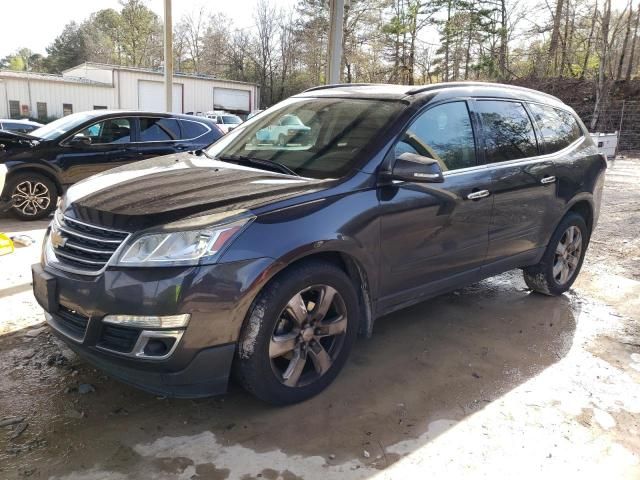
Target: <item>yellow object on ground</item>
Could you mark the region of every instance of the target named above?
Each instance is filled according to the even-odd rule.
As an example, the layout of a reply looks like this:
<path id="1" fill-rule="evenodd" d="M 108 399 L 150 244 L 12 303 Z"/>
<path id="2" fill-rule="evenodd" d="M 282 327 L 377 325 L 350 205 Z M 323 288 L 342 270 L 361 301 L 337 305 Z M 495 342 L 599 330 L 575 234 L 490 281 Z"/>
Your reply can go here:
<path id="1" fill-rule="evenodd" d="M 6 235 L 2 233 L 0 233 L 0 256 L 14 252 L 14 245 L 12 240 Z"/>

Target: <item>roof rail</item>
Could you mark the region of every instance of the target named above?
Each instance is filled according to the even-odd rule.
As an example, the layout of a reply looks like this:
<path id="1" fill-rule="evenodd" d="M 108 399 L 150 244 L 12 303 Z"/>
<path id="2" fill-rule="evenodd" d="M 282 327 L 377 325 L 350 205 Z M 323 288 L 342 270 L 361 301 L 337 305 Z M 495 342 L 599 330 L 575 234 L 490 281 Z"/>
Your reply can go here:
<path id="1" fill-rule="evenodd" d="M 564 103 L 559 98 L 550 94 L 525 87 L 514 85 L 490 82 L 464 81 L 460 81 L 458 82 L 446 82 L 423 86 L 419 86 L 408 91 L 407 94 L 410 95 L 446 88 L 461 87 L 471 87 L 475 86 L 482 87 L 503 87 L 515 90 L 526 91 L 531 93 L 548 97 L 559 102 Z"/>
<path id="2" fill-rule="evenodd" d="M 319 90 L 346 87 L 370 86 L 375 84 L 369 83 L 339 83 L 337 84 L 330 84 L 313 87 L 305 90 L 300 93 L 304 93 Z"/>

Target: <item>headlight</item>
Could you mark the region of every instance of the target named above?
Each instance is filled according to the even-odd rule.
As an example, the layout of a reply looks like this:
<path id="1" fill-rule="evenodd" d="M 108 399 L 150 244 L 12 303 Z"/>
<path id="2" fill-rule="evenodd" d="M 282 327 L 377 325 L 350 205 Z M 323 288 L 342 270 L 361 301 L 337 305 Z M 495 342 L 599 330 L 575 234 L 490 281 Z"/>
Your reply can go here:
<path id="1" fill-rule="evenodd" d="M 125 248 L 116 263 L 125 266 L 148 265 L 194 265 L 216 256 L 221 250 L 252 218 L 245 218 L 232 223 L 191 230 L 146 234 L 134 239 L 132 244 Z"/>

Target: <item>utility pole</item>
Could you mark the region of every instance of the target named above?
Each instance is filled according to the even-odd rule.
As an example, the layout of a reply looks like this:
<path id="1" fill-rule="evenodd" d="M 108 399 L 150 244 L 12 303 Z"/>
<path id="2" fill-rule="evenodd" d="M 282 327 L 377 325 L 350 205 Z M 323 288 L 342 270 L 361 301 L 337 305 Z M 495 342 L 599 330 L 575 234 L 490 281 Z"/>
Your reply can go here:
<path id="1" fill-rule="evenodd" d="M 329 0 L 330 4 L 330 27 L 328 47 L 328 55 L 326 83 L 331 84 L 340 83 L 341 71 L 344 15 L 344 0 Z"/>
<path id="2" fill-rule="evenodd" d="M 164 76 L 165 98 L 165 108 L 166 112 L 172 112 L 173 107 L 172 102 L 173 63 L 172 21 L 172 14 L 171 0 L 164 0 Z"/>

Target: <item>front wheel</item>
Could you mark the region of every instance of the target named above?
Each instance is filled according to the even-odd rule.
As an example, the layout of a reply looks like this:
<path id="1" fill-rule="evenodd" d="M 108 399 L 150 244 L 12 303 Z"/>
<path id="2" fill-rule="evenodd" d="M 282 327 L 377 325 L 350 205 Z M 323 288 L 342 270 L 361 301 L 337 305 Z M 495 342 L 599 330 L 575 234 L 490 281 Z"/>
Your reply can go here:
<path id="1" fill-rule="evenodd" d="M 241 335 L 235 367 L 237 377 L 244 388 L 259 398 L 270 403 L 281 405 L 299 402 L 318 394 L 330 384 L 340 371 L 356 338 L 359 314 L 357 295 L 350 279 L 343 271 L 333 264 L 319 261 L 312 261 L 291 267 L 266 286 L 256 299 L 249 313 Z"/>
<path id="2" fill-rule="evenodd" d="M 55 184 L 48 178 L 42 175 L 35 173 L 27 173 L 17 175 L 9 180 L 8 191 L 11 196 L 12 204 L 11 212 L 16 217 L 23 220 L 38 220 L 46 217 L 55 209 L 58 196 Z"/>
<path id="3" fill-rule="evenodd" d="M 527 267 L 523 270 L 525 282 L 530 289 L 548 295 L 560 295 L 569 289 L 577 277 L 582 265 L 589 239 L 590 233 L 583 217 L 570 211 L 559 224 L 550 241 L 541 261 L 536 265 Z"/>

